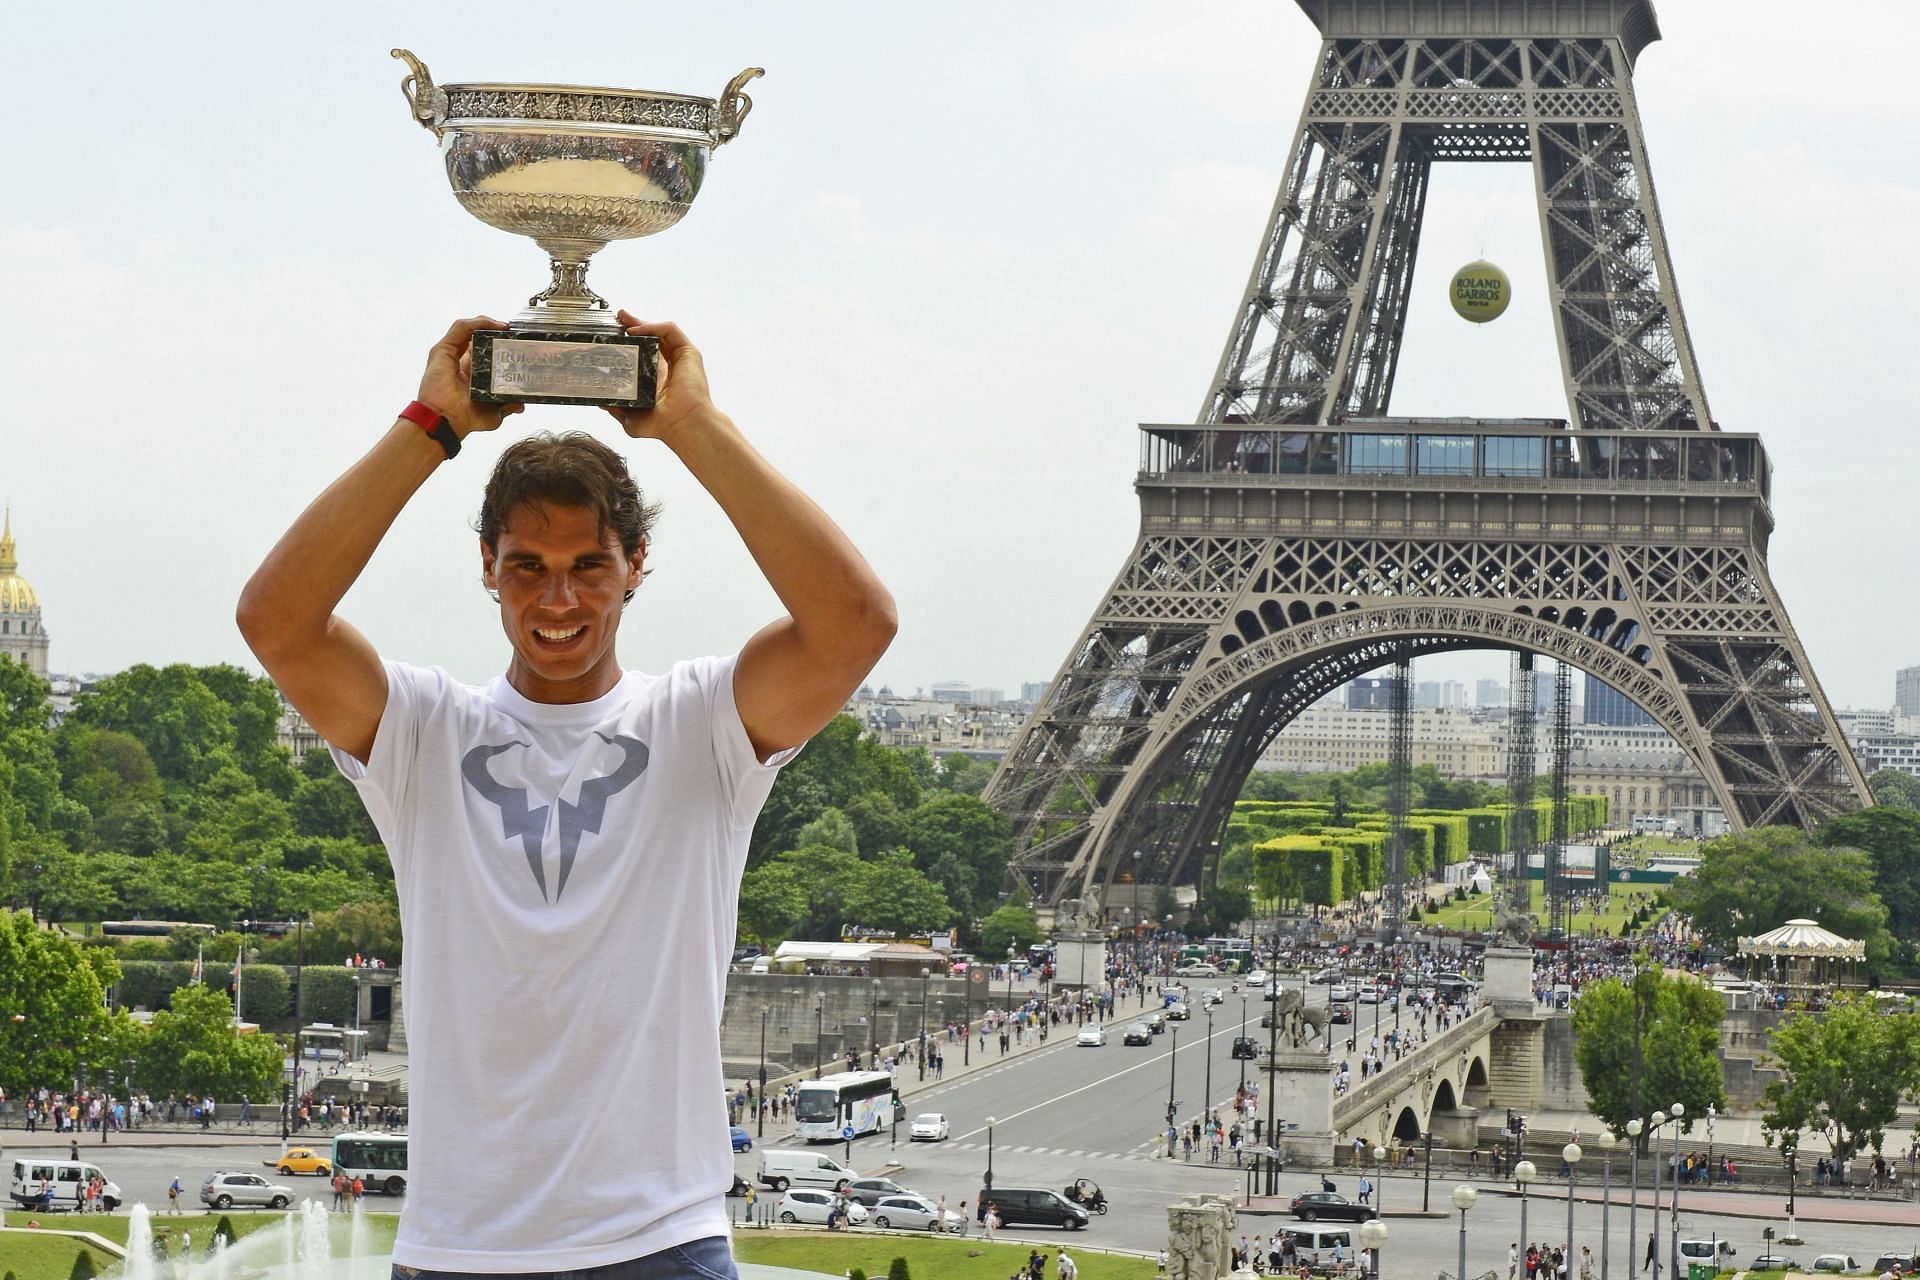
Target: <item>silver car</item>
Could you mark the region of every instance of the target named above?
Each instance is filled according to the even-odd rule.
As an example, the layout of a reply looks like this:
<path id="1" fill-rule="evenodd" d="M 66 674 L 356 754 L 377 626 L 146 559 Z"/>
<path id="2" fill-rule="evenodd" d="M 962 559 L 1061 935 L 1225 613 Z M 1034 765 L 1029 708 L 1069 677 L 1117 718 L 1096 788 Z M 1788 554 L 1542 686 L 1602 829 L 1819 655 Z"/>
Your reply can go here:
<path id="1" fill-rule="evenodd" d="M 199 1195 L 202 1203 L 214 1209 L 224 1210 L 235 1205 L 244 1205 L 283 1209 L 289 1207 L 294 1201 L 296 1192 L 288 1186 L 269 1182 L 257 1174 L 238 1171 L 224 1171 L 211 1174 L 202 1185 Z"/>
<path id="2" fill-rule="evenodd" d="M 948 1210 L 942 1225 L 937 1206 L 925 1198 L 917 1195 L 895 1195 L 881 1198 L 872 1210 L 872 1222 L 875 1227 L 914 1230 L 944 1231 L 955 1234 L 964 1234 L 967 1219 L 956 1212 Z"/>

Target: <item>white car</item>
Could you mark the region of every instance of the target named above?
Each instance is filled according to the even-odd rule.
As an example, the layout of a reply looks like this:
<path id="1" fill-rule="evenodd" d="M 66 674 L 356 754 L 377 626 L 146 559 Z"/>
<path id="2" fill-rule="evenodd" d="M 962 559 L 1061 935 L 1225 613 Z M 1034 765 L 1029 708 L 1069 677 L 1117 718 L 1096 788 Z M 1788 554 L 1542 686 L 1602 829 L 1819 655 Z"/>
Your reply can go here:
<path id="1" fill-rule="evenodd" d="M 1382 999 L 1382 990 L 1377 986 L 1370 983 L 1361 985 L 1358 991 L 1357 999 L 1358 1003 L 1373 1004 L 1379 1004 Z"/>
<path id="2" fill-rule="evenodd" d="M 942 1222 L 937 1206 L 926 1198 L 915 1195 L 900 1195 L 881 1198 L 873 1209 L 872 1219 L 875 1226 L 884 1229 L 944 1231 L 954 1234 L 964 1234 L 967 1219 L 950 1209 Z"/>
<path id="3" fill-rule="evenodd" d="M 840 1199 L 832 1190 L 796 1188 L 785 1193 L 775 1206 L 775 1217 L 782 1223 L 808 1223 L 826 1226 L 829 1212 Z M 867 1210 L 859 1204 L 849 1201 L 842 1203 L 842 1210 L 851 1225 L 865 1224 L 869 1216 Z"/>
<path id="4" fill-rule="evenodd" d="M 212 1209 L 224 1210 L 236 1205 L 262 1206 L 277 1210 L 287 1208 L 293 1204 L 296 1194 L 293 1189 L 282 1184 L 271 1183 L 259 1175 L 243 1171 L 221 1171 L 209 1175 L 201 1187 L 200 1200 Z"/>
<path id="5" fill-rule="evenodd" d="M 1104 1026 L 1099 1024 L 1085 1026 L 1077 1033 L 1075 1045 L 1085 1047 L 1100 1047 L 1105 1045 L 1107 1038 Z"/>
<path id="6" fill-rule="evenodd" d="M 1207 977 L 1220 977 L 1220 971 L 1218 967 L 1210 963 L 1202 962 L 1194 962 L 1179 967 L 1174 970 L 1175 975 L 1180 976 Z"/>
<path id="7" fill-rule="evenodd" d="M 1221 1005 L 1225 1002 L 1225 993 L 1216 988 L 1206 990 L 1202 994 L 1202 1002 L 1203 1008 Z"/>
<path id="8" fill-rule="evenodd" d="M 945 1141 L 950 1135 L 950 1125 L 948 1119 L 941 1113 L 924 1113 L 914 1118 L 910 1128 L 910 1141 Z"/>
<path id="9" fill-rule="evenodd" d="M 1329 1002 L 1340 1003 L 1349 1002 L 1354 998 L 1351 986 L 1344 982 L 1334 982 L 1329 989 Z"/>
<path id="10" fill-rule="evenodd" d="M 1269 975 L 1262 969 L 1257 968 L 1245 974 L 1245 981 L 1249 986 L 1258 987 L 1265 985 Z"/>

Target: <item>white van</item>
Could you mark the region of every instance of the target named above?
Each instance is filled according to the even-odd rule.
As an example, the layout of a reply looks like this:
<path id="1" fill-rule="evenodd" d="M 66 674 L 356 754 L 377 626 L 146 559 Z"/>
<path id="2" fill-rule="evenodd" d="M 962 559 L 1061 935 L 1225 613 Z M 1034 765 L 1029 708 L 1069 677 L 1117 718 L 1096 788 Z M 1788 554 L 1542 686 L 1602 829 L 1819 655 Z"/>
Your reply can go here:
<path id="1" fill-rule="evenodd" d="M 1283 1233 L 1293 1239 L 1298 1256 L 1304 1261 L 1316 1265 L 1333 1263 L 1335 1247 L 1339 1247 L 1341 1260 L 1351 1266 L 1357 1258 L 1352 1227 L 1312 1224 L 1284 1229 Z"/>
<path id="2" fill-rule="evenodd" d="M 792 1151 L 762 1148 L 757 1180 L 776 1191 L 784 1191 L 790 1186 L 811 1186 L 838 1190 L 859 1175 L 828 1156 L 806 1151 Z"/>
<path id="3" fill-rule="evenodd" d="M 47 1158 L 20 1158 L 12 1162 L 9 1183 L 9 1197 L 23 1209 L 37 1209 L 44 1203 L 44 1192 L 50 1185 L 53 1191 L 52 1207 L 56 1210 L 74 1211 L 81 1204 L 86 1186 L 95 1177 L 103 1178 L 102 1202 L 108 1210 L 118 1208 L 124 1196 L 117 1184 L 107 1180 L 97 1167 L 87 1162 Z"/>

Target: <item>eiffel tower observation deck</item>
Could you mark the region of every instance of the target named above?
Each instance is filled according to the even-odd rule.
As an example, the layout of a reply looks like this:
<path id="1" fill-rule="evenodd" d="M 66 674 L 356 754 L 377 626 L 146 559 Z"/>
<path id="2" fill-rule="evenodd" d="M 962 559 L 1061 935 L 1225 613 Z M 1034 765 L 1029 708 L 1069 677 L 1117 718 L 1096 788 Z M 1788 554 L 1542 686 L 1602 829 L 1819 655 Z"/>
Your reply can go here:
<path id="1" fill-rule="evenodd" d="M 1055 903 L 1129 875 L 1142 883 L 1193 884 L 1204 874 L 1243 781 L 1270 740 L 1315 699 L 1400 655 L 1487 648 L 1545 655 L 1593 674 L 1632 698 L 1678 741 L 1734 826 L 1813 824 L 1867 801 L 1867 788 L 1766 569 L 1772 469 L 1758 435 L 1722 430 L 1711 414 L 1680 304 L 1633 93 L 1634 63 L 1660 31 L 1650 0 L 1296 0 L 1323 35 L 1286 172 L 1196 423 L 1142 426 L 1138 540 L 985 793 L 1015 827 L 1015 873 Z M 1564 415 L 1521 420 L 1389 416 L 1432 167 L 1443 162 L 1531 165 L 1566 400 Z"/>

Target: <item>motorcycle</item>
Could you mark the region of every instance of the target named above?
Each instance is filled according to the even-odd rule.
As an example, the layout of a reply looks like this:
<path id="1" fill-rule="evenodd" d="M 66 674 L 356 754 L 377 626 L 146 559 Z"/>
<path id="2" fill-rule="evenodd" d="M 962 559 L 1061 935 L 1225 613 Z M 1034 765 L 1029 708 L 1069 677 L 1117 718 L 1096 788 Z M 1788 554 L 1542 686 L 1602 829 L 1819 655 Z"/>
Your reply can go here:
<path id="1" fill-rule="evenodd" d="M 1065 1189 L 1063 1193 L 1069 1201 L 1078 1205 L 1093 1213 L 1104 1215 L 1108 1209 L 1107 1200 L 1099 1186 L 1089 1179 L 1081 1178 Z"/>

